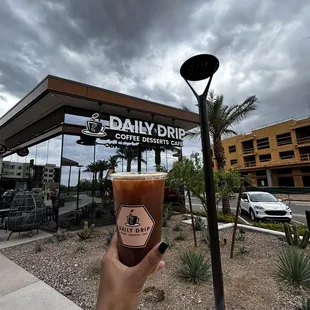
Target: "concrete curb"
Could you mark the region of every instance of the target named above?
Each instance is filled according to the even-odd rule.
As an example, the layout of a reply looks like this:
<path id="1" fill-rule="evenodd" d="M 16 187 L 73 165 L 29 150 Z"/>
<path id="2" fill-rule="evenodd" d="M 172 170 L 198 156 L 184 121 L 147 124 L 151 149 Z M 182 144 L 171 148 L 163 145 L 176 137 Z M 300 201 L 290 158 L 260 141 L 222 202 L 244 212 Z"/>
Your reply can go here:
<path id="1" fill-rule="evenodd" d="M 285 237 L 285 234 L 286 233 L 273 230 L 256 227 L 251 225 L 237 224 L 237 228 L 243 228 L 247 230 L 257 232 L 273 235 L 279 237 Z M 221 230 L 232 228 L 234 225 L 234 223 L 230 223 L 220 224 L 219 222 L 218 228 L 219 232 Z M 301 241 L 303 237 L 301 235 L 300 237 Z M 202 217 L 202 218 L 206 219 L 207 218 Z M 189 223 L 184 222 L 187 224 Z"/>

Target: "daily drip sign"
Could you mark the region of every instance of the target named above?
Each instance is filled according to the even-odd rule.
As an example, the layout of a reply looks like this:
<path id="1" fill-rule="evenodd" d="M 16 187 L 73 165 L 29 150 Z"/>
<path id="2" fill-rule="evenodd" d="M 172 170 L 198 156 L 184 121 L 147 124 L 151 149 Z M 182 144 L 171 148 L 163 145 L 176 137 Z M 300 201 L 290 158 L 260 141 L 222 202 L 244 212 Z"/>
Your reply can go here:
<path id="1" fill-rule="evenodd" d="M 102 138 L 113 139 L 121 141 L 141 143 L 177 146 L 183 146 L 183 140 L 185 136 L 185 130 L 181 128 L 152 123 L 144 121 L 134 120 L 126 118 L 122 120 L 121 118 L 114 116 L 109 116 L 109 122 L 106 127 L 99 119 L 99 114 L 95 113 L 90 120 L 86 121 L 86 129 L 82 129 L 82 133 L 86 135 Z"/>

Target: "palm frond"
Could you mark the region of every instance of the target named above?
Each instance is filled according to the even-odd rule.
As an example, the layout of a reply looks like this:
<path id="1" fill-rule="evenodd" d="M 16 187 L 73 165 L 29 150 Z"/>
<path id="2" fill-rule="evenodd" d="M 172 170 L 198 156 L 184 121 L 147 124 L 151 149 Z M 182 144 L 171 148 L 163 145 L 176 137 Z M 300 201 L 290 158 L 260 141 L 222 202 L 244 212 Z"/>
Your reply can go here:
<path id="1" fill-rule="evenodd" d="M 200 128 L 196 128 L 190 131 L 186 132 L 185 138 L 191 139 L 195 139 L 199 140 L 201 137 L 201 135 Z"/>
<path id="2" fill-rule="evenodd" d="M 192 112 L 190 108 L 184 104 L 182 102 L 181 106 L 181 110 L 182 108 L 183 110 L 188 112 Z"/>
<path id="3" fill-rule="evenodd" d="M 237 135 L 237 132 L 233 131 L 235 130 L 230 129 L 226 129 L 223 131 L 223 135 L 229 136 L 230 135 Z"/>
<path id="4" fill-rule="evenodd" d="M 231 125 L 239 123 L 241 121 L 253 111 L 256 110 L 257 106 L 258 99 L 257 98 L 254 94 L 253 96 L 249 96 L 244 102 L 236 106 L 236 107 L 229 116 L 228 119 L 231 124 Z"/>

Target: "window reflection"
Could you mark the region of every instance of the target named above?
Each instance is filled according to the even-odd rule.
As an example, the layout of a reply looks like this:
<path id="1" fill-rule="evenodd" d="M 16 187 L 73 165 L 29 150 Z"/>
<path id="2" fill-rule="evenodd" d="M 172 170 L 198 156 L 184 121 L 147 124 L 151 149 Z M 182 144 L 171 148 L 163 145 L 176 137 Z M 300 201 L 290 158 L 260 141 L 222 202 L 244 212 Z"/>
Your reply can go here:
<path id="1" fill-rule="evenodd" d="M 3 160 L 1 169 L 0 186 L 3 190 L 12 189 L 27 189 L 31 178 L 31 188 L 41 193 L 42 197 L 46 196 L 47 191 L 52 188 L 59 189 L 60 179 L 60 163 L 62 143 L 62 135 L 49 140 L 33 146 L 29 148 L 29 154 L 25 157 L 20 157 L 15 153 L 2 159 Z M 30 165 L 33 165 L 33 175 L 30 174 Z"/>

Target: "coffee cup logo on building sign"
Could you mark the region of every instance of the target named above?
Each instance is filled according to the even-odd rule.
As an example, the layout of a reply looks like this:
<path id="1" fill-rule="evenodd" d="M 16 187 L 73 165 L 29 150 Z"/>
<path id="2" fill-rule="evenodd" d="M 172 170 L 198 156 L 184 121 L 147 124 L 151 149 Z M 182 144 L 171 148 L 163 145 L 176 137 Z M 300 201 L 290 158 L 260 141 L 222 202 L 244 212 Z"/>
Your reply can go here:
<path id="1" fill-rule="evenodd" d="M 100 122 L 99 117 L 99 113 L 94 113 L 91 118 L 91 119 L 86 122 L 86 129 L 84 129 L 83 128 L 82 133 L 89 136 L 99 137 L 103 137 L 107 135 L 107 134 L 105 131 L 105 126 Z"/>
<path id="2" fill-rule="evenodd" d="M 0 144 L 0 155 L 5 154 L 7 152 L 7 148 L 4 144 Z"/>
<path id="3" fill-rule="evenodd" d="M 27 148 L 23 148 L 21 149 L 20 149 L 16 152 L 18 156 L 23 157 L 25 157 L 29 155 L 29 149 Z"/>

